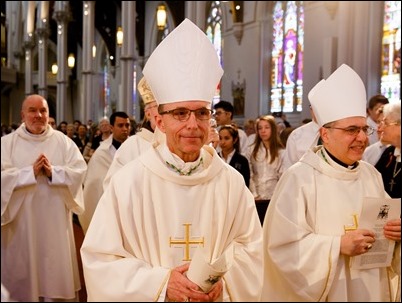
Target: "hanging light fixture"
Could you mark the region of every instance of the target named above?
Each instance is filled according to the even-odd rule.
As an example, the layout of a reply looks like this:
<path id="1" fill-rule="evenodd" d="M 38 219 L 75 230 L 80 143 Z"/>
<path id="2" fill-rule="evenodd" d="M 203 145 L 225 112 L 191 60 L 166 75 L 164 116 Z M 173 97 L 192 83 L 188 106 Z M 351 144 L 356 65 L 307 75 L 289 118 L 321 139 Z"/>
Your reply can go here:
<path id="1" fill-rule="evenodd" d="M 119 26 L 117 29 L 116 36 L 117 45 L 120 46 L 122 46 L 123 42 L 123 32 L 122 27 Z"/>
<path id="2" fill-rule="evenodd" d="M 68 66 L 70 69 L 74 68 L 75 64 L 75 59 L 74 54 L 70 53 L 70 55 L 68 57 Z"/>
<path id="3" fill-rule="evenodd" d="M 157 8 L 157 25 L 159 30 L 163 30 L 165 28 L 167 20 L 167 15 L 166 8 L 164 4 L 159 4 Z"/>
<path id="4" fill-rule="evenodd" d="M 54 63 L 51 68 L 52 74 L 55 75 L 57 74 L 58 70 L 58 65 L 55 63 Z"/>

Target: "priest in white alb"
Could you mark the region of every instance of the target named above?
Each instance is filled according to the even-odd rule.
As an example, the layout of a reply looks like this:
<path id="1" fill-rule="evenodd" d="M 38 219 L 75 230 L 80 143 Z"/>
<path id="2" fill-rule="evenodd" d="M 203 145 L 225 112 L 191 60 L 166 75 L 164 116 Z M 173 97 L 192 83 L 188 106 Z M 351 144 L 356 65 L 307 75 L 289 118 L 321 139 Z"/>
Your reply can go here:
<path id="1" fill-rule="evenodd" d="M 367 136 L 374 131 L 366 123 L 366 94 L 364 85 L 358 74 L 348 66 L 343 64 L 325 80 L 320 81 L 310 92 L 308 96 L 319 126 L 322 145 L 310 148 L 297 163 L 288 168 L 278 183 L 268 209 L 263 226 L 264 238 L 264 281 L 261 301 L 284 302 L 388 302 L 400 300 L 400 253 L 401 223 L 398 212 L 396 218 L 390 218 L 377 230 L 361 226 L 361 215 L 370 203 L 368 197 L 377 198 L 380 202 L 389 197 L 384 189 L 381 176 L 373 166 L 361 160 L 367 141 Z M 388 240 L 390 247 L 395 243 L 393 258 L 389 265 L 384 264 L 368 269 L 359 269 L 351 266 L 355 258 L 377 258 L 377 255 L 367 254 L 378 245 L 388 245 Z"/>
<path id="2" fill-rule="evenodd" d="M 41 95 L 28 95 L 23 103 L 21 114 L 23 123 L 16 131 L 1 138 L 1 282 L 8 291 L 11 299 L 22 302 L 49 302 L 78 301 L 78 292 L 81 288 L 80 283 L 78 263 L 73 230 L 72 213 L 81 214 L 84 209 L 82 186 L 87 167 L 86 163 L 76 144 L 67 136 L 48 125 L 49 109 L 47 101 Z"/>
<path id="3" fill-rule="evenodd" d="M 261 292 L 263 272 L 262 231 L 252 194 L 248 189 L 241 174 L 222 161 L 214 149 L 206 145 L 212 116 L 211 103 L 223 72 L 214 48 L 205 34 L 189 20 L 185 20 L 163 40 L 151 55 L 144 68 L 143 73 L 159 105 L 156 120 L 158 128 L 166 134 L 166 142 L 159 142 L 115 173 L 99 202 L 81 249 L 84 272 L 89 301 L 200 301 L 259 301 Z M 201 272 L 186 276 L 191 263 L 207 273 L 205 280 L 198 280 L 194 277 Z M 192 263 L 196 251 L 202 257 L 194 258 L 201 263 Z"/>

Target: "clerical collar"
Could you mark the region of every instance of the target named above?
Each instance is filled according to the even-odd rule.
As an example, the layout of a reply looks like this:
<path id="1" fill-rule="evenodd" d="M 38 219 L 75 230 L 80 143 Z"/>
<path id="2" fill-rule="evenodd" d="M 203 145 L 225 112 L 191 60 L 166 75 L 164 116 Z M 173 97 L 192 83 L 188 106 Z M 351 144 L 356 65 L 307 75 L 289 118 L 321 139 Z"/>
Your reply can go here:
<path id="1" fill-rule="evenodd" d="M 120 147 L 122 143 L 118 141 L 113 138 L 112 140 L 112 144 L 116 149 L 116 150 L 120 148 L 118 147 Z"/>
<path id="2" fill-rule="evenodd" d="M 353 169 L 357 167 L 358 166 L 358 162 L 357 160 L 354 164 L 350 165 L 346 164 L 338 159 L 334 156 L 325 148 L 324 148 L 326 152 L 330 157 L 333 161 L 342 166 L 349 169 Z M 323 154 L 324 159 L 325 159 L 325 155 Z"/>
<path id="3" fill-rule="evenodd" d="M 395 157 L 397 162 L 401 162 L 401 152 L 400 148 L 396 147 L 395 146 L 394 155 Z"/>

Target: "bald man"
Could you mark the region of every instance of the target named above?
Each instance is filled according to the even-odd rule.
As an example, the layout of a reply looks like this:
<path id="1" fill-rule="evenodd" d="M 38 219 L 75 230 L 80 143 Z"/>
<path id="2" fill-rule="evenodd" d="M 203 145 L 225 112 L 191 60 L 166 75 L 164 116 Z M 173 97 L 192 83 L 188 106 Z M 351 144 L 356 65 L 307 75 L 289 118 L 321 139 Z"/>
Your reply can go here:
<path id="1" fill-rule="evenodd" d="M 12 299 L 20 302 L 51 301 L 78 301 L 77 295 L 80 285 L 78 266 L 72 223 L 72 213 L 83 213 L 82 184 L 87 168 L 86 163 L 75 143 L 61 132 L 53 129 L 49 124 L 49 110 L 47 101 L 41 95 L 30 95 L 23 101 L 21 114 L 22 124 L 16 131 L 1 138 L 1 223 L 1 270 L 2 282 L 9 292 Z"/>

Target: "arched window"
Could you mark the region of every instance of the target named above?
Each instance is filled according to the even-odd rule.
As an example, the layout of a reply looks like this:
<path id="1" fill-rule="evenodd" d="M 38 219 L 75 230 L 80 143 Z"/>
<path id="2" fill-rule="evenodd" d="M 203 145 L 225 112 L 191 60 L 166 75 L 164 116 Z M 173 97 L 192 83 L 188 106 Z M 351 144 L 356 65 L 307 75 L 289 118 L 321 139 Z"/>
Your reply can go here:
<path id="1" fill-rule="evenodd" d="M 223 67 L 222 56 L 222 36 L 221 32 L 222 26 L 222 16 L 221 1 L 212 1 L 211 4 L 208 15 L 207 16 L 207 20 L 206 33 L 211 42 L 214 46 L 219 58 L 221 64 Z M 220 100 L 220 85 L 219 83 L 216 93 L 214 97 L 213 104 L 214 104 Z"/>
<path id="2" fill-rule="evenodd" d="M 401 2 L 397 1 L 384 1 L 385 6 L 384 11 L 383 37 L 382 42 L 382 65 L 381 88 L 381 93 L 388 98 L 391 103 L 400 101 L 400 82 L 401 44 Z"/>
<path id="3" fill-rule="evenodd" d="M 302 111 L 303 69 L 304 35 L 304 14 L 302 1 L 277 1 L 274 6 L 273 17 L 273 37 L 270 85 L 271 89 L 270 100 L 270 112 L 285 112 L 290 113 Z"/>

